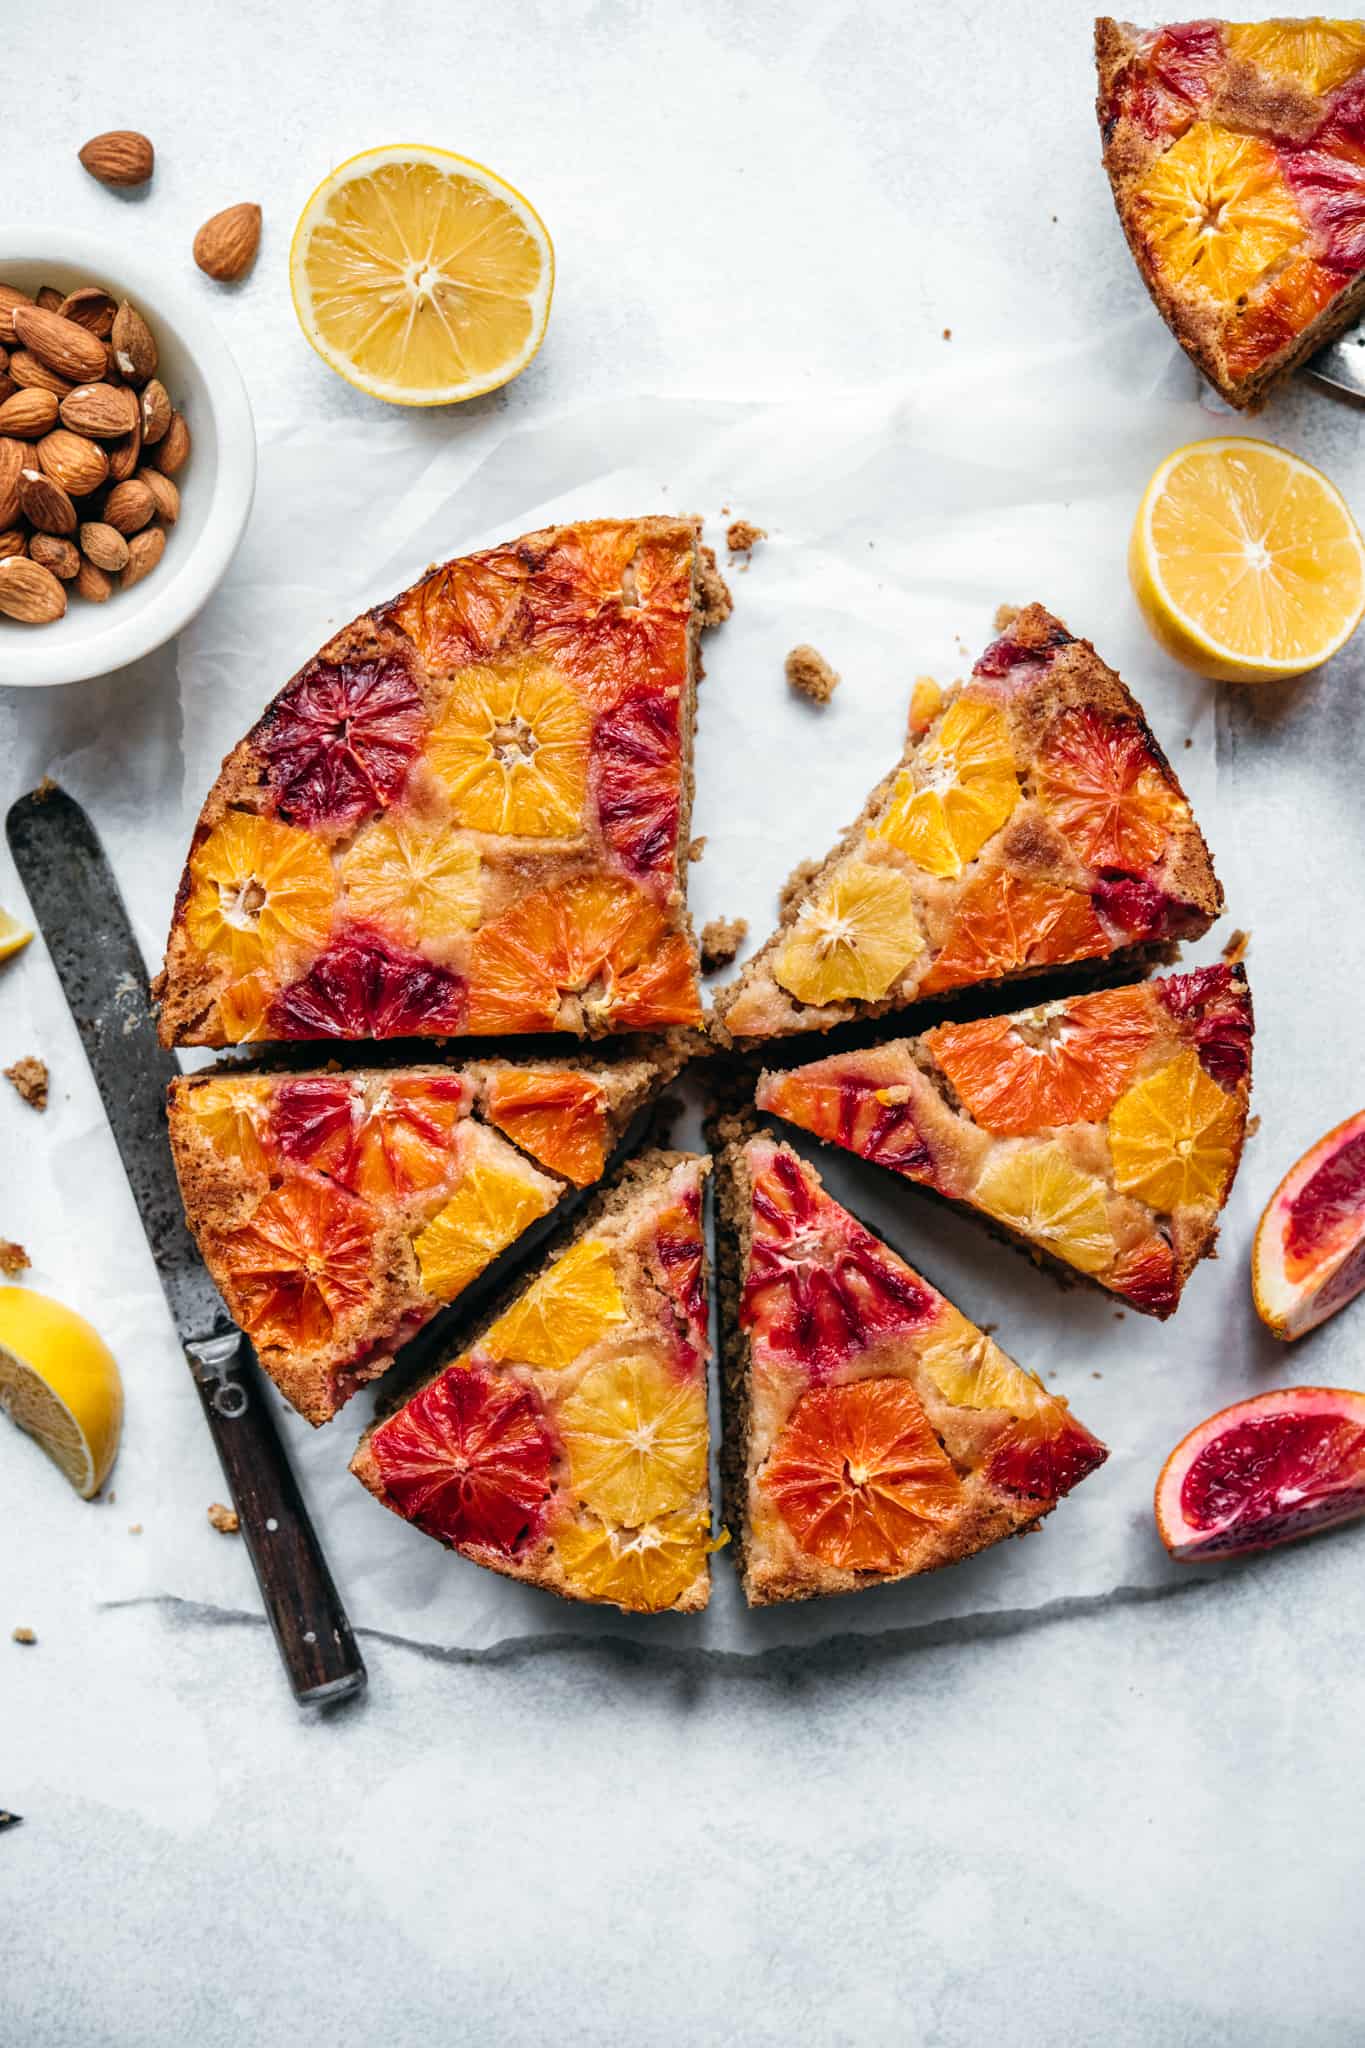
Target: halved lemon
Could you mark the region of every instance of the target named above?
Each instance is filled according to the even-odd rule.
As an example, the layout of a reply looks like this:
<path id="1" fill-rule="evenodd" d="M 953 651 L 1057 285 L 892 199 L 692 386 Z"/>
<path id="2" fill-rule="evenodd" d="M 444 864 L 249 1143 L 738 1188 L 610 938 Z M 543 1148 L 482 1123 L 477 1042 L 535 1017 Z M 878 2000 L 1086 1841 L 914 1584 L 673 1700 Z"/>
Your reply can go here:
<path id="1" fill-rule="evenodd" d="M 118 1451 L 123 1412 L 123 1389 L 118 1367 L 105 1342 L 83 1317 L 50 1298 L 27 1288 L 0 1287 L 0 1409 L 40 1444 L 83 1498 L 95 1496 L 108 1476 Z"/>
<path id="2" fill-rule="evenodd" d="M 33 938 L 32 930 L 4 909 L 0 907 L 0 961 L 16 953 Z"/>
<path id="3" fill-rule="evenodd" d="M 327 363 L 351 384 L 382 400 L 414 407 L 458 402 L 494 389 L 518 375 L 538 352 L 548 320 L 554 280 L 554 252 L 545 226 L 526 198 L 489 170 L 452 152 L 401 144 L 360 153 L 337 167 L 317 187 L 302 212 L 291 246 L 290 273 L 295 309 L 306 337 Z"/>
<path id="4" fill-rule="evenodd" d="M 1161 646 L 1177 660 L 1209 679 L 1249 682 L 1296 677 L 1324 663 L 1353 634 L 1365 609 L 1365 545 L 1343 496 L 1320 471 L 1273 443 L 1237 437 L 1205 440 L 1180 448 L 1159 466 L 1145 489 L 1128 550 L 1130 579 L 1146 623 Z"/>

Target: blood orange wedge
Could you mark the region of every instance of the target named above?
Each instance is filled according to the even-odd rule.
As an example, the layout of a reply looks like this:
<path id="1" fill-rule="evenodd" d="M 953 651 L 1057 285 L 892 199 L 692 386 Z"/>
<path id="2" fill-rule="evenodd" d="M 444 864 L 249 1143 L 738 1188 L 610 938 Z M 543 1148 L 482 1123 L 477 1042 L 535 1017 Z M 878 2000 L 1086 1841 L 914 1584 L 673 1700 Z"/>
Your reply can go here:
<path id="1" fill-rule="evenodd" d="M 1252 1257 L 1253 1293 L 1258 1313 L 1275 1334 L 1290 1341 L 1319 1325 L 1365 1289 L 1365 1110 L 1341 1123 L 1308 1151 L 1287 1174 L 1265 1208 L 1258 1227 Z"/>
<path id="2" fill-rule="evenodd" d="M 1365 1514 L 1365 1394 L 1351 1390 L 1305 1387 L 1279 1390 L 1251 1398 L 1215 1414 L 1187 1436 L 1171 1454 L 1158 1480 L 1154 1502 L 1158 1531 L 1171 1556 L 1182 1563 L 1227 1557 L 1270 1548 Z"/>
<path id="3" fill-rule="evenodd" d="M 1036 1522 L 1107 1454 L 1060 1399 L 1023 1371 L 934 1288 L 828 1195 L 811 1167 L 741 1118 L 721 1123 L 717 1197 L 722 1316 L 725 1508 L 748 1601 L 753 1605 L 853 1589 L 946 1565 Z"/>
<path id="4" fill-rule="evenodd" d="M 426 1532 L 450 1543 L 511 1556 L 538 1533 L 550 1492 L 549 1477 L 556 1447 L 532 1389 L 475 1367 L 446 1372 L 417 1394 L 377 1435 L 376 1455 L 385 1488 L 401 1513 Z"/>
<path id="5" fill-rule="evenodd" d="M 708 1598 L 709 1508 L 704 1275 L 697 1342 L 682 1346 L 667 1340 L 677 1313 L 671 1277 L 660 1269 L 659 1242 L 677 1234 L 677 1218 L 698 1213 L 705 1162 L 682 1154 L 650 1153 L 633 1162 L 599 1198 L 572 1240 L 542 1267 L 508 1309 L 476 1331 L 465 1349 L 392 1415 L 366 1432 L 351 1468 L 383 1504 L 475 1560 L 569 1598 L 607 1601 L 632 1611 L 695 1610 Z M 493 1401 L 536 1423 L 536 1455 L 514 1493 L 500 1542 L 462 1518 L 464 1493 L 453 1496 L 458 1514 L 433 1505 L 425 1474 L 442 1498 L 449 1498 L 449 1473 L 465 1486 L 466 1445 L 448 1414 L 467 1382 L 476 1383 L 478 1415 Z M 413 1438 L 436 1447 L 413 1459 Z M 411 1488 L 415 1462 L 421 1490 Z"/>

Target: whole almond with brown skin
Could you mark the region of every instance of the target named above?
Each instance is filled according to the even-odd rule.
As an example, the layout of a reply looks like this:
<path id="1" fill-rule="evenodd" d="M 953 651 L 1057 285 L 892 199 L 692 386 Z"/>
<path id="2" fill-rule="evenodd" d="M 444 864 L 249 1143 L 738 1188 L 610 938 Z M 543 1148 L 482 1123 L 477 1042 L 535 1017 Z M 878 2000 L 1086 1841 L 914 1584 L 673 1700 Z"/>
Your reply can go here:
<path id="1" fill-rule="evenodd" d="M 47 568 L 24 557 L 12 557 L 0 562 L 0 611 L 21 624 L 48 624 L 64 615 L 67 603 L 66 593 L 61 583 Z"/>
<path id="2" fill-rule="evenodd" d="M 27 537 L 24 529 L 14 526 L 0 532 L 0 558 L 16 554 L 24 554 L 27 549 Z"/>
<path id="3" fill-rule="evenodd" d="M 140 418 L 129 435 L 108 445 L 109 469 L 110 481 L 114 483 L 125 481 L 135 473 L 142 454 L 142 432 Z"/>
<path id="4" fill-rule="evenodd" d="M 164 384 L 157 378 L 151 378 L 143 389 L 141 396 L 141 418 L 143 442 L 147 446 L 155 445 L 163 438 L 171 422 L 173 408 Z"/>
<path id="5" fill-rule="evenodd" d="M 87 172 L 106 185 L 123 188 L 137 187 L 151 178 L 154 167 L 154 148 L 149 139 L 138 131 L 115 130 L 102 133 L 90 139 L 79 151 L 79 159 Z"/>
<path id="6" fill-rule="evenodd" d="M 35 304 L 41 308 L 59 313 L 64 295 L 51 286 L 42 286 L 35 295 Z"/>
<path id="7" fill-rule="evenodd" d="M 107 340 L 111 333 L 117 308 L 116 302 L 107 289 L 101 286 L 89 286 L 80 288 L 68 295 L 58 309 L 63 316 L 86 328 L 102 340 Z"/>
<path id="8" fill-rule="evenodd" d="M 77 524 L 75 508 L 69 495 L 58 483 L 39 469 L 26 467 L 19 474 L 19 503 L 21 512 L 31 525 L 40 532 L 68 536 L 75 532 Z"/>
<path id="9" fill-rule="evenodd" d="M 165 475 L 175 476 L 190 455 L 191 441 L 188 427 L 182 414 L 176 410 L 173 414 L 165 435 L 157 447 L 151 459 L 151 465 Z"/>
<path id="10" fill-rule="evenodd" d="M 158 353 L 155 340 L 145 320 L 129 302 L 125 301 L 118 308 L 109 338 L 115 366 L 125 381 L 139 387 L 155 374 L 158 366 Z"/>
<path id="11" fill-rule="evenodd" d="M 25 463 L 31 459 L 31 451 L 21 442 L 12 438 L 0 438 L 0 526 L 7 530 L 18 523 L 20 513 L 19 482 Z"/>
<path id="12" fill-rule="evenodd" d="M 13 312 L 18 305 L 32 305 L 31 296 L 11 285 L 0 282 L 0 344 L 12 349 L 16 344 L 16 336 L 13 324 Z"/>
<path id="13" fill-rule="evenodd" d="M 55 395 L 45 390 L 18 388 L 0 407 L 0 435 L 8 435 L 23 439 L 36 439 L 52 430 L 57 424 L 59 403 Z"/>
<path id="14" fill-rule="evenodd" d="M 73 497 L 85 497 L 100 487 L 108 478 L 109 466 L 107 454 L 96 442 L 65 427 L 58 427 L 37 442 L 38 461 L 45 473 Z"/>
<path id="15" fill-rule="evenodd" d="M 80 526 L 78 538 L 81 552 L 96 566 L 105 572 L 118 573 L 125 567 L 128 559 L 128 540 L 115 527 L 103 522 L 87 521 Z"/>
<path id="16" fill-rule="evenodd" d="M 109 361 L 106 345 L 86 328 L 51 311 L 35 305 L 15 307 L 13 317 L 16 334 L 23 346 L 54 372 L 74 384 L 103 379 Z"/>
<path id="17" fill-rule="evenodd" d="M 74 383 L 57 375 L 28 350 L 17 347 L 10 355 L 9 374 L 17 386 L 48 390 L 61 399 L 74 388 Z"/>
<path id="18" fill-rule="evenodd" d="M 180 493 L 173 481 L 159 471 L 145 467 L 137 472 L 139 480 L 143 482 L 151 493 L 155 504 L 157 518 L 168 526 L 177 523 L 180 511 Z"/>
<path id="19" fill-rule="evenodd" d="M 103 521 L 126 537 L 133 535 L 148 524 L 155 514 L 155 502 L 149 487 L 133 478 L 117 484 L 109 492 L 104 502 Z"/>
<path id="20" fill-rule="evenodd" d="M 0 372 L 0 404 L 10 397 L 20 388 L 9 375 L 7 371 Z"/>
<path id="21" fill-rule="evenodd" d="M 90 602 L 101 603 L 108 601 L 114 587 L 110 576 L 87 559 L 82 556 L 73 586 L 80 596 Z"/>
<path id="22" fill-rule="evenodd" d="M 60 414 L 63 424 L 72 430 L 97 439 L 117 439 L 133 433 L 139 418 L 139 401 L 131 389 L 100 382 L 78 386 L 60 402 Z"/>
<path id="23" fill-rule="evenodd" d="M 152 526 L 136 534 L 129 542 L 129 561 L 122 575 L 120 587 L 126 591 L 146 576 L 159 564 L 165 549 L 166 535 L 160 527 Z"/>
<path id="24" fill-rule="evenodd" d="M 70 540 L 47 534 L 40 533 L 33 536 L 28 551 L 31 559 L 48 569 L 62 581 L 72 581 L 78 573 L 81 557 L 79 551 Z"/>
<path id="25" fill-rule="evenodd" d="M 228 283 L 239 281 L 252 268 L 259 246 L 262 221 L 261 207 L 254 203 L 238 203 L 216 214 L 203 224 L 194 238 L 193 255 L 199 268 L 217 281 Z"/>

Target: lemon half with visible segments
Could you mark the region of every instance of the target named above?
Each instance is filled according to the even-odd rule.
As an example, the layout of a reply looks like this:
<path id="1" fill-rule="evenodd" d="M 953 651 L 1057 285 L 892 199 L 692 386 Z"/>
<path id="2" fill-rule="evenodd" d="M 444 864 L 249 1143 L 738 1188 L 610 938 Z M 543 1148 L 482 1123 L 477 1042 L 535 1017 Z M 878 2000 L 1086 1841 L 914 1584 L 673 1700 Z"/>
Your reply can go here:
<path id="1" fill-rule="evenodd" d="M 347 381 L 376 398 L 400 405 L 431 406 L 461 401 L 502 386 L 527 366 L 542 345 L 555 281 L 553 248 L 541 218 L 518 191 L 480 164 L 437 148 L 400 145 L 366 151 L 343 162 L 321 182 L 303 209 L 291 246 L 290 275 L 296 314 L 311 345 Z"/>
<path id="2" fill-rule="evenodd" d="M 1365 609 L 1365 546 L 1346 502 L 1331 481 L 1305 461 L 1269 442 L 1234 437 L 1205 440 L 1180 448 L 1159 466 L 1147 486 L 1134 524 L 1129 551 L 1130 580 L 1146 623 L 1160 645 L 1180 663 L 1213 680 L 1252 682 L 1296 677 L 1324 663 L 1354 632 Z"/>
<path id="3" fill-rule="evenodd" d="M 0 1286 L 0 1406 L 19 1427 L 34 1437 L 84 1499 L 93 1497 L 103 1485 L 117 1456 L 123 1418 L 123 1388 L 117 1364 L 103 1340 L 83 1317 L 48 1297 L 27 1288 Z"/>

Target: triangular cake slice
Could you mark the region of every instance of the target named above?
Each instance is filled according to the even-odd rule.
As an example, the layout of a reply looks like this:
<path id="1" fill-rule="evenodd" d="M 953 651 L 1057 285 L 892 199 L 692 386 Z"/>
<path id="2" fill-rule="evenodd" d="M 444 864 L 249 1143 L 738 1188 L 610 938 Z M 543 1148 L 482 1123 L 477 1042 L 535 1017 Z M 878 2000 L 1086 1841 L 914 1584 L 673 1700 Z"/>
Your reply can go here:
<path id="1" fill-rule="evenodd" d="M 351 1469 L 386 1507 L 476 1563 L 572 1599 L 609 1603 L 633 1612 L 696 1611 L 708 1602 L 710 1548 L 707 1279 L 700 1204 L 709 1161 L 686 1154 L 655 1151 L 632 1162 L 561 1251 L 425 1385 L 365 1433 Z"/>
<path id="2" fill-rule="evenodd" d="M 179 889 L 158 995 L 166 1044 L 568 1032 L 582 1037 L 698 1024 L 702 1012 L 686 896 L 699 631 L 728 611 L 728 596 L 694 520 L 659 517 L 561 526 L 447 564 L 341 630 L 284 688 L 226 761 L 200 815 Z"/>
<path id="3" fill-rule="evenodd" d="M 362 1384 L 388 1369 L 394 1352 L 575 1186 L 594 1182 L 633 1115 L 671 1076 L 677 1061 L 479 1061 L 466 1068 L 421 1066 L 345 1072 L 254 1074 L 229 1070 L 179 1078 L 169 1087 L 169 1131 L 188 1220 L 211 1276 L 270 1376 L 296 1408 L 314 1425 L 328 1420 Z"/>
<path id="4" fill-rule="evenodd" d="M 1065 1493 L 1106 1458 L 1106 1449 L 1041 1382 L 1021 1368 L 913 1269 L 826 1192 L 816 1172 L 790 1149 L 736 1118 L 717 1131 L 726 1141 L 717 1157 L 717 1251 L 723 1351 L 723 1509 L 748 1601 L 756 1605 L 883 1584 L 947 1565 L 1038 1523 Z"/>
<path id="5" fill-rule="evenodd" d="M 1365 306 L 1365 22 L 1316 18 L 1235 24 L 1209 18 L 1148 29 L 1102 17 L 1096 24 L 1099 122 L 1116 210 L 1143 280 L 1173 335 L 1223 397 L 1235 407 L 1256 409 L 1272 386 L 1356 320 Z"/>
<path id="6" fill-rule="evenodd" d="M 1218 1220 L 1238 1166 L 1247 1125 L 1253 1018 L 1245 975 L 1240 966 L 1220 965 L 1124 987 L 1080 995 L 1002 1017 L 959 1023 L 760 1077 L 758 1106 L 981 1214 L 1031 1248 L 1082 1273 L 1144 1312 L 1163 1318 L 1174 1312 L 1193 1266 L 1214 1249 Z"/>
<path id="7" fill-rule="evenodd" d="M 1221 909 L 1221 893 L 1188 801 L 1134 698 L 1092 649 L 1037 604 L 1001 616 L 1002 634 L 978 660 L 967 682 L 945 696 L 932 685 L 916 686 L 905 753 L 826 860 L 796 873 L 787 887 L 780 927 L 716 1004 L 719 1030 L 732 1040 L 753 1042 L 874 1015 L 962 989 L 1151 948 L 1204 931 Z"/>

